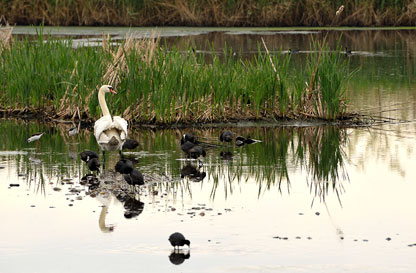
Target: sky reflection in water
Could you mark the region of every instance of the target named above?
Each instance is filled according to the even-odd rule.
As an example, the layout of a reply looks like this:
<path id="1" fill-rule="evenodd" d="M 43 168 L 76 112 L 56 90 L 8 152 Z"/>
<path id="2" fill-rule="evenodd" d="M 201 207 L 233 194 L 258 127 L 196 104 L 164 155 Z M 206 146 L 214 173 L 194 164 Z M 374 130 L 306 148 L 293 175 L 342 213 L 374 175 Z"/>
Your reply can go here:
<path id="1" fill-rule="evenodd" d="M 1 185 L 0 197 L 4 205 L 0 210 L 0 216 L 6 223 L 0 227 L 2 242 L 0 264 L 10 272 L 33 272 L 33 268 L 43 272 L 80 272 L 92 270 L 132 270 L 139 267 L 158 272 L 178 269 L 170 262 L 171 248 L 167 238 L 173 231 L 182 231 L 191 241 L 191 256 L 180 264 L 180 271 L 224 272 L 267 271 L 299 272 L 368 271 L 388 272 L 400 264 L 403 272 L 412 272 L 414 248 L 407 245 L 416 243 L 414 213 L 415 174 L 412 162 L 414 140 L 393 132 L 397 127 L 391 126 L 392 132 L 361 129 L 339 129 L 334 127 L 276 128 L 232 128 L 236 134 L 263 140 L 261 143 L 239 147 L 234 146 L 209 149 L 200 171 L 207 174 L 202 180 L 185 178 L 181 179 L 181 169 L 196 162 L 186 162 L 179 146 L 179 138 L 186 130 L 135 130 L 133 136 L 142 143 L 137 150 L 126 154 L 139 159 L 137 166 L 151 182 L 141 189 L 140 201 L 122 194 L 126 189 L 122 182 L 110 183 L 94 192 L 96 197 L 87 196 L 88 189 L 80 184 L 80 178 L 89 172 L 84 162 L 80 161 L 78 154 L 85 149 L 99 151 L 91 132 L 83 128 L 78 135 L 68 137 L 66 126 L 49 127 L 43 124 L 2 121 L 2 133 L 9 141 L 1 143 Z M 38 150 L 26 143 L 26 138 L 36 131 L 47 131 Z M 110 154 L 107 163 L 107 171 L 102 180 L 117 181 L 121 178 L 109 173 L 118 158 L 116 154 Z M 215 144 L 222 129 L 195 130 L 196 135 L 208 138 Z M 138 216 L 126 215 L 128 201 L 139 206 Z M 221 159 L 220 152 L 232 152 L 232 160 Z M 20 187 L 7 188 L 12 183 L 19 183 Z M 415 130 L 414 126 L 407 124 L 407 130 Z"/>

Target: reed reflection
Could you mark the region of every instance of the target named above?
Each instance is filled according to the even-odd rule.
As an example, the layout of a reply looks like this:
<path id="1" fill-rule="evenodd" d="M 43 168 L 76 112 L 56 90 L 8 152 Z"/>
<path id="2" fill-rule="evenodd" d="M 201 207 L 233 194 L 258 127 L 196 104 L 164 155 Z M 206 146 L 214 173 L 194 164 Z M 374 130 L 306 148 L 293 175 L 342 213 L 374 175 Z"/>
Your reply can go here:
<path id="1" fill-rule="evenodd" d="M 313 127 L 281 127 L 233 128 L 233 133 L 239 136 L 248 136 L 261 142 L 239 146 L 234 143 L 220 143 L 218 136 L 225 130 L 218 128 L 194 130 L 195 134 L 209 144 L 203 166 L 197 165 L 195 160 L 185 160 L 185 156 L 179 143 L 186 130 L 132 130 L 132 136 L 140 141 L 140 149 L 126 154 L 140 160 L 137 166 L 143 173 L 145 185 L 141 187 L 160 192 L 173 193 L 179 191 L 186 194 L 192 194 L 192 183 L 199 182 L 205 187 L 209 187 L 209 193 L 214 200 L 218 187 L 223 184 L 227 195 L 233 193 L 233 187 L 251 179 L 257 182 L 259 196 L 265 191 L 276 189 L 281 192 L 285 189 L 289 194 L 292 181 L 291 177 L 294 173 L 307 171 L 306 179 L 313 195 L 323 201 L 326 195 L 333 193 L 339 196 L 343 193 L 342 181 L 348 179 L 344 164 L 346 155 L 343 149 L 349 139 L 345 129 L 329 126 L 317 126 Z M 69 126 L 58 125 L 53 131 L 43 124 L 30 123 L 26 126 L 16 126 L 16 122 L 4 122 L 0 125 L 10 141 L 2 143 L 2 150 L 15 150 L 20 152 L 8 156 L 8 163 L 15 166 L 18 173 L 27 179 L 27 183 L 45 192 L 45 184 L 64 185 L 65 180 L 75 181 L 75 185 L 68 185 L 68 190 L 76 186 L 84 184 L 96 190 L 109 190 L 116 198 L 121 190 L 133 197 L 144 193 L 129 191 L 127 183 L 121 174 L 115 173 L 114 168 L 119 159 L 119 154 L 109 156 L 108 169 L 98 176 L 86 176 L 90 171 L 87 165 L 80 159 L 79 153 L 86 150 L 97 151 L 98 147 L 91 131 L 81 127 L 77 135 L 68 136 Z M 28 150 L 26 140 L 28 135 L 37 131 L 49 132 L 41 139 L 45 144 L 36 151 Z M 141 201 L 137 200 L 136 204 L 132 205 L 135 209 L 126 209 L 128 217 L 141 215 Z M 105 181 L 110 184 L 98 183 L 96 178 L 101 182 Z M 76 152 L 78 157 L 70 156 Z M 36 159 L 36 163 L 28 157 Z"/>

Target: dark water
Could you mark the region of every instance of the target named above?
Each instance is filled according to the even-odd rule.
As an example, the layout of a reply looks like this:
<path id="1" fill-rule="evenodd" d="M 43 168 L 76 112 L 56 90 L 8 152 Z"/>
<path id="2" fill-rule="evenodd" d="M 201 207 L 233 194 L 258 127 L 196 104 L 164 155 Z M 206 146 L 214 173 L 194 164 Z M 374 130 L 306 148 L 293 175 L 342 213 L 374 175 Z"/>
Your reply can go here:
<path id="1" fill-rule="evenodd" d="M 108 153 L 104 171 L 100 175 L 100 187 L 93 189 L 83 184 L 81 178 L 90 172 L 78 154 L 85 149 L 100 151 L 91 129 L 81 127 L 78 134 L 70 137 L 68 129 L 78 124 L 45 124 L 1 119 L 0 168 L 0 217 L 4 223 L 1 227 L 0 266 L 5 272 L 112 272 L 116 271 L 183 272 L 414 272 L 416 244 L 415 195 L 416 191 L 414 101 L 416 90 L 414 83 L 414 53 L 415 33 L 410 30 L 391 31 L 343 31 L 342 43 L 352 49 L 351 62 L 359 69 L 349 86 L 352 108 L 395 120 L 369 128 L 342 128 L 327 126 L 244 126 L 228 128 L 238 135 L 249 136 L 263 142 L 240 147 L 220 144 L 217 138 L 224 128 L 194 129 L 195 134 L 207 142 L 218 145 L 208 149 L 201 168 L 196 161 L 186 161 L 179 145 L 180 136 L 190 129 L 155 130 L 134 128 L 129 131 L 130 137 L 140 141 L 140 147 L 124 154 L 138 161 L 135 166 L 144 174 L 146 184 L 140 188 L 140 194 L 131 193 L 120 175 L 114 173 L 113 168 L 118 159 L 118 153 Z M 213 41 L 220 49 L 222 44 L 239 45 L 245 55 L 255 50 L 259 35 L 251 31 L 217 32 L 202 30 L 192 37 L 182 30 L 185 39 L 194 39 L 202 51 L 204 40 Z M 274 29 L 262 33 L 270 49 L 297 48 L 301 51 L 296 57 L 300 63 L 312 35 L 319 36 L 323 33 L 277 33 Z M 173 249 L 167 239 L 174 231 L 181 231 L 191 242 L 191 248 L 184 247 L 182 254 L 170 255 Z M 25 141 L 35 132 L 46 132 L 38 145 Z M 330 33 L 330 41 L 336 43 L 336 33 Z M 194 176 L 180 176 L 191 170 Z"/>

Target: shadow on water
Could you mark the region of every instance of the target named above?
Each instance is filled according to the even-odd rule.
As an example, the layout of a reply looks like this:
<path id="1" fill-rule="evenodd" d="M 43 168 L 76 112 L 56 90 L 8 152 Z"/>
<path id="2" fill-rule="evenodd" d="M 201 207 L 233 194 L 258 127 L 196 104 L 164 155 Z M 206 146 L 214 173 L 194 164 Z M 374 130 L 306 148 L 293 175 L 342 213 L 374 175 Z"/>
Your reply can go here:
<path id="1" fill-rule="evenodd" d="M 131 135 L 141 143 L 137 150 L 125 152 L 126 155 L 139 161 L 135 165 L 145 176 L 146 185 L 142 187 L 142 191 L 153 195 L 159 193 L 171 194 L 175 198 L 188 195 L 192 197 L 192 184 L 200 183 L 214 201 L 220 187 L 226 196 L 233 194 L 236 187 L 243 187 L 245 183 L 256 183 L 258 199 L 266 191 L 276 189 L 282 194 L 286 192 L 290 194 L 292 180 L 291 176 L 300 171 L 306 173 L 306 181 L 313 198 L 312 205 L 316 198 L 323 203 L 327 195 L 335 193 L 341 203 L 340 197 L 344 190 L 342 183 L 349 178 L 344 168 L 345 156 L 343 147 L 348 140 L 346 130 L 334 127 L 318 126 L 317 127 L 233 128 L 234 134 L 261 140 L 262 142 L 239 147 L 234 144 L 223 144 L 218 141 L 222 128 L 213 128 L 194 131 L 196 136 L 208 143 L 207 154 L 201 167 L 196 161 L 186 159 L 179 145 L 180 137 L 188 130 L 137 130 Z M 79 153 L 84 150 L 100 151 L 91 131 L 81 127 L 77 134 L 69 134 L 70 127 L 61 124 L 49 126 L 44 124 L 3 121 L 0 126 L 3 138 L 9 140 L 1 144 L 2 162 L 6 161 L 9 168 L 15 167 L 17 176 L 23 177 L 28 185 L 37 192 L 45 194 L 45 187 L 50 185 L 56 189 L 67 184 L 74 193 L 79 193 L 82 177 L 90 173 L 85 163 L 80 160 Z M 124 204 L 126 218 L 137 217 L 143 211 L 144 205 L 136 195 L 130 191 L 124 180 L 113 171 L 119 155 L 115 154 L 108 159 L 106 172 L 100 174 L 98 178 L 101 182 L 85 191 L 88 196 L 98 198 L 101 192 L 110 194 Z M 38 148 L 33 148 L 35 143 L 27 143 L 27 138 L 35 132 L 46 132 Z"/>

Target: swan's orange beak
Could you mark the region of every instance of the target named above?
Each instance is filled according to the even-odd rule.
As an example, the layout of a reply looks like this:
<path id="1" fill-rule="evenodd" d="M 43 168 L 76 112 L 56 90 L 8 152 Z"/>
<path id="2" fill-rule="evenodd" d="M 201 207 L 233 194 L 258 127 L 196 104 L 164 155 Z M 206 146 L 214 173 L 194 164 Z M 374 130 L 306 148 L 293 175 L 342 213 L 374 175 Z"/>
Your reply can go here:
<path id="1" fill-rule="evenodd" d="M 116 94 L 118 93 L 112 88 L 110 88 L 110 92 Z"/>

